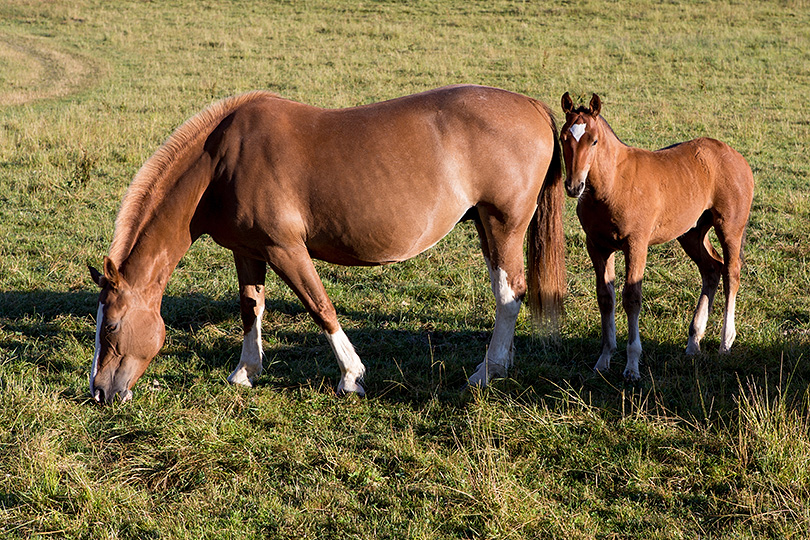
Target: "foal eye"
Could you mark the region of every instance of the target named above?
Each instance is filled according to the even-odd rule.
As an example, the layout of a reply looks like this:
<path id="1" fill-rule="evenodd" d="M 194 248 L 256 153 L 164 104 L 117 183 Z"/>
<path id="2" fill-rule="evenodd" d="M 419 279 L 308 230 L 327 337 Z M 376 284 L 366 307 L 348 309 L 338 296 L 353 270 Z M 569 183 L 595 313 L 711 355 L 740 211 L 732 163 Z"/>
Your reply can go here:
<path id="1" fill-rule="evenodd" d="M 599 140 L 594 140 L 592 144 L 592 146 L 596 146 L 598 141 Z"/>

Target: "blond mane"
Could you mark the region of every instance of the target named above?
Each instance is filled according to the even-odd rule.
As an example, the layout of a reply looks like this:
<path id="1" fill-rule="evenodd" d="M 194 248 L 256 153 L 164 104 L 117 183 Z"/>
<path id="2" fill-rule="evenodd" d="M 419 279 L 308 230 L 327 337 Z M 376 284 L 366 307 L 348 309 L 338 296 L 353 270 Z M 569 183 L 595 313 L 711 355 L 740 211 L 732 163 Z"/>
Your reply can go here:
<path id="1" fill-rule="evenodd" d="M 259 99 L 269 97 L 278 98 L 276 94 L 264 91 L 255 91 L 227 98 L 211 105 L 182 124 L 142 166 L 133 179 L 124 197 L 115 222 L 115 229 L 110 249 L 109 257 L 118 266 L 128 257 L 136 241 L 149 210 L 158 199 L 172 187 L 171 180 L 177 178 L 179 174 L 171 174 L 177 164 L 189 149 L 208 136 L 218 122 L 243 104 Z"/>

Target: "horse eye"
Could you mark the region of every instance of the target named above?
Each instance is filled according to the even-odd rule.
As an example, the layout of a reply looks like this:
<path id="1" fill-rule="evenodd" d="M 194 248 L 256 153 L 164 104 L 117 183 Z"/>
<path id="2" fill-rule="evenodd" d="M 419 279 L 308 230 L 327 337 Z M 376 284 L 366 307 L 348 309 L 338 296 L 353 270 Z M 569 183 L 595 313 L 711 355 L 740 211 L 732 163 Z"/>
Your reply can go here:
<path id="1" fill-rule="evenodd" d="M 598 141 L 599 140 L 594 140 L 592 144 L 592 146 L 596 146 L 596 145 Z"/>
<path id="2" fill-rule="evenodd" d="M 120 327 L 120 322 L 110 322 L 105 325 L 105 332 L 109 334 L 110 334 L 114 333 L 118 331 Z"/>

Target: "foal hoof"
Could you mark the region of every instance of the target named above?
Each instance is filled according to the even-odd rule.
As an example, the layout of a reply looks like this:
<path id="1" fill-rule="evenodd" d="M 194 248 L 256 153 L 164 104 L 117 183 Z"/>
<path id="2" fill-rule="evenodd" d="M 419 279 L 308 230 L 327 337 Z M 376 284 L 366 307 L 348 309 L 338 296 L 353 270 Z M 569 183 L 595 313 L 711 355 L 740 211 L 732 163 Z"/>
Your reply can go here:
<path id="1" fill-rule="evenodd" d="M 641 378 L 639 371 L 627 369 L 623 372 L 623 376 L 625 381 L 633 383 L 639 381 Z"/>

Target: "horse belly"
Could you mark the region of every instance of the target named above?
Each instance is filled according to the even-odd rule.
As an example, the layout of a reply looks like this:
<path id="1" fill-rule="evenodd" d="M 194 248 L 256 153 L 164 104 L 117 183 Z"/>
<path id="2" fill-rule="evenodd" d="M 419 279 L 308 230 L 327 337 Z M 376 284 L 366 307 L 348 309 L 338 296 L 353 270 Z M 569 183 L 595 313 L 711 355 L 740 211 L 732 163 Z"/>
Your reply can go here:
<path id="1" fill-rule="evenodd" d="M 653 230 L 649 241 L 649 245 L 658 245 L 676 239 L 698 225 L 697 222 L 706 209 L 704 206 L 699 205 L 688 208 L 678 208 L 659 219 L 654 230 Z"/>
<path id="2" fill-rule="evenodd" d="M 332 219 L 329 227 L 308 238 L 306 242 L 307 247 L 314 258 L 337 264 L 371 266 L 403 261 L 411 258 L 425 251 L 436 244 L 451 231 L 465 213 L 467 208 L 444 210 L 441 215 L 419 212 L 402 214 L 393 209 L 388 212 L 372 216 L 367 215 L 361 220 L 338 220 Z"/>

